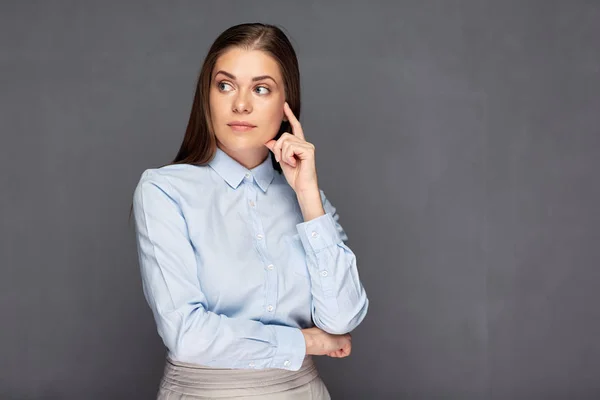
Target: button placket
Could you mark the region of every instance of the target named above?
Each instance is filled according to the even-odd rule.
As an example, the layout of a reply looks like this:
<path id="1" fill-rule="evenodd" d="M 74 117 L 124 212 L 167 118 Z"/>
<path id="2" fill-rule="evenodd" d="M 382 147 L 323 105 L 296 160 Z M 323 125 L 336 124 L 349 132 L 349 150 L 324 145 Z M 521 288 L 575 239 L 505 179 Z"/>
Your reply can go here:
<path id="1" fill-rule="evenodd" d="M 252 181 L 246 185 L 246 199 L 249 215 L 252 222 L 252 227 L 257 249 L 265 266 L 265 293 L 263 314 L 260 321 L 264 323 L 269 323 L 274 317 L 276 308 L 278 285 L 277 273 L 270 258 L 267 247 L 267 238 L 263 228 L 262 222 L 260 218 L 259 207 L 257 196 L 259 192 L 256 184 Z"/>
<path id="2" fill-rule="evenodd" d="M 249 182 L 246 189 L 246 201 L 248 205 L 248 210 L 252 223 L 252 227 L 256 240 L 260 241 L 264 241 L 264 233 L 258 216 L 257 207 L 256 194 L 257 196 L 255 185 Z"/>

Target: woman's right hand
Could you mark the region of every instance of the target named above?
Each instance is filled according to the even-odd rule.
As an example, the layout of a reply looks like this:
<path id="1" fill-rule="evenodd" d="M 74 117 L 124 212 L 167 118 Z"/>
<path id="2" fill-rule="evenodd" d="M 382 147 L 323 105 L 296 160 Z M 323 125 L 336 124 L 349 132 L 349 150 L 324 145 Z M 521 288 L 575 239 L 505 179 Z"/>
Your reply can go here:
<path id="1" fill-rule="evenodd" d="M 313 327 L 301 330 L 306 342 L 306 355 L 327 355 L 331 357 L 343 358 L 350 355 L 351 351 L 351 336 L 349 333 L 341 335 L 330 334 L 317 327 Z"/>

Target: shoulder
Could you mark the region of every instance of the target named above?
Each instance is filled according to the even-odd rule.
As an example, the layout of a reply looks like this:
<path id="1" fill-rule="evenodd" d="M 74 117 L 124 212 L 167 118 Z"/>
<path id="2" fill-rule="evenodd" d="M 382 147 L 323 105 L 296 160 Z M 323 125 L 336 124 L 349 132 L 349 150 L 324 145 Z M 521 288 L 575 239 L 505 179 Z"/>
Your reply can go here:
<path id="1" fill-rule="evenodd" d="M 150 168 L 146 169 L 142 172 L 135 189 L 136 194 L 149 189 L 156 188 L 172 197 L 177 197 L 179 193 L 185 193 L 191 188 L 195 188 L 206 183 L 208 174 L 208 166 L 199 166 L 188 164 L 172 164 L 156 168 Z"/>
<path id="2" fill-rule="evenodd" d="M 189 183 L 196 184 L 200 184 L 207 179 L 209 166 L 200 166 L 188 164 L 172 164 L 157 168 L 150 168 L 143 171 L 141 175 L 138 183 L 150 182 L 159 183 L 168 183 L 174 186 Z"/>

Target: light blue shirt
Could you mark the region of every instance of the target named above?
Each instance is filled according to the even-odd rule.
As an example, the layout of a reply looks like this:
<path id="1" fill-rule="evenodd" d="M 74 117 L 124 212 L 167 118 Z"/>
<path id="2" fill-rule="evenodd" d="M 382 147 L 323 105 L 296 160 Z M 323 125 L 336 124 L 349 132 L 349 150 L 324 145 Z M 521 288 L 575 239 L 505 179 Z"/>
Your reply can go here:
<path id="1" fill-rule="evenodd" d="M 208 165 L 175 164 L 144 171 L 135 189 L 133 199 L 137 247 L 144 295 L 152 311 L 160 337 L 174 360 L 222 368 L 276 368 L 298 371 L 306 354 L 306 344 L 301 329 L 316 326 L 332 334 L 347 334 L 360 324 L 367 312 L 369 302 L 359 278 L 355 254 L 344 242 L 348 239 L 334 207 L 319 190 L 326 214 L 305 222 L 295 193 L 284 177 L 272 167 L 271 152 L 264 162 L 250 171 L 217 147 L 216 155 Z"/>

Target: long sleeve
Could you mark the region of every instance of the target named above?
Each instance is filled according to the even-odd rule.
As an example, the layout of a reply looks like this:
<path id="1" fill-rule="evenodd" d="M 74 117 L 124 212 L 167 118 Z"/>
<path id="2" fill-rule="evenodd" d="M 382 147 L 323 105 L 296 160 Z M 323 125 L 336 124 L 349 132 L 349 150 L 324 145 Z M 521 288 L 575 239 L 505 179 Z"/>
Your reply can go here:
<path id="1" fill-rule="evenodd" d="M 306 344 L 302 332 L 297 328 L 279 325 L 268 325 L 254 320 L 228 317 L 207 310 L 207 301 L 198 280 L 196 255 L 188 235 L 187 224 L 180 207 L 181 200 L 165 176 L 154 170 L 145 170 L 134 192 L 134 209 L 137 247 L 144 295 L 152 311 L 160 337 L 173 356 L 180 361 L 225 368 L 278 368 L 296 371 L 300 369 L 306 350 Z"/>
<path id="2" fill-rule="evenodd" d="M 312 315 L 315 325 L 325 331 L 332 334 L 344 334 L 350 332 L 360 324 L 366 315 L 368 308 L 369 301 L 359 278 L 355 253 L 344 243 L 348 238 L 339 221 L 339 216 L 335 208 L 325 196 L 324 192 L 320 190 L 325 214 L 312 220 L 303 222 L 296 225 L 301 240 L 306 253 L 306 260 L 311 279 L 312 303 Z"/>

